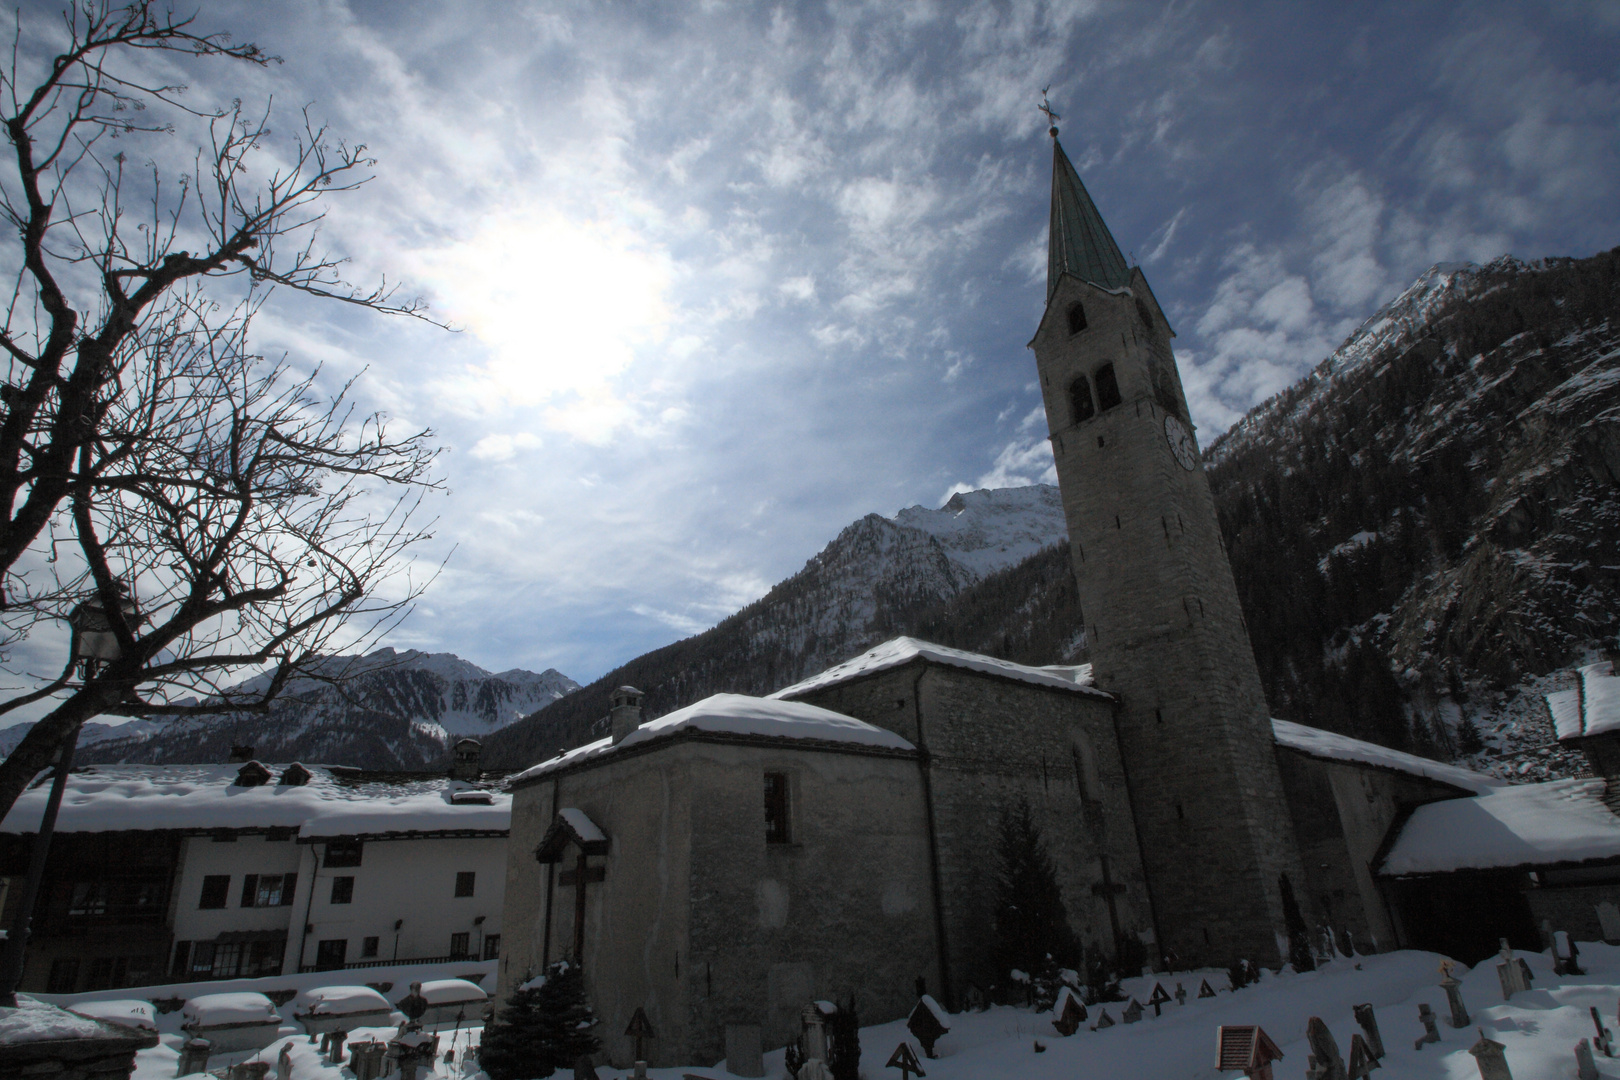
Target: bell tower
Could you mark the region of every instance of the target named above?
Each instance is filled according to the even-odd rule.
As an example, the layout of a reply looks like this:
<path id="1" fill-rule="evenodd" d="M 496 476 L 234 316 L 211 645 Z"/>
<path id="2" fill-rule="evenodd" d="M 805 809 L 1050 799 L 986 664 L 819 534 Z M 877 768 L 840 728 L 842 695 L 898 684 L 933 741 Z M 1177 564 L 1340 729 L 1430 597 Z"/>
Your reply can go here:
<path id="1" fill-rule="evenodd" d="M 1170 343 L 1173 334 L 1139 267 L 1128 266 L 1051 127 L 1053 174 L 1046 311 L 1032 341 L 1069 532 L 1071 553 L 1097 685 L 1122 698 L 1119 733 L 1161 945 L 1185 962 L 1226 964 L 1239 956 L 1270 963 L 1287 953 L 1279 879 L 1286 874 L 1297 891 L 1305 884 L 1275 759 L 1268 711 Z"/>

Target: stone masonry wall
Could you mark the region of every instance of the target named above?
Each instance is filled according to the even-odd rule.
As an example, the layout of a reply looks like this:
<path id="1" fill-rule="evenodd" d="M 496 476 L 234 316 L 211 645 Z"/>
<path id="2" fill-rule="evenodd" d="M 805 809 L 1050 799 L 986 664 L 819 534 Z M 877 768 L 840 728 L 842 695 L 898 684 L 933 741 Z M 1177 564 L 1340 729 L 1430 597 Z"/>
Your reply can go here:
<path id="1" fill-rule="evenodd" d="M 805 700 L 892 730 L 929 750 L 951 999 L 958 1002 L 969 982 L 987 990 L 995 981 L 990 954 L 1000 816 L 1021 798 L 1029 801 L 1054 864 L 1069 921 L 1079 939 L 1114 953 L 1114 932 L 1105 897 L 1092 889 L 1102 882 L 1100 855 L 1108 855 L 1111 880 L 1124 889 L 1115 899 L 1120 933 L 1152 936 L 1152 918 L 1113 721 L 1112 704 L 1104 699 L 920 661 L 805 695 Z"/>

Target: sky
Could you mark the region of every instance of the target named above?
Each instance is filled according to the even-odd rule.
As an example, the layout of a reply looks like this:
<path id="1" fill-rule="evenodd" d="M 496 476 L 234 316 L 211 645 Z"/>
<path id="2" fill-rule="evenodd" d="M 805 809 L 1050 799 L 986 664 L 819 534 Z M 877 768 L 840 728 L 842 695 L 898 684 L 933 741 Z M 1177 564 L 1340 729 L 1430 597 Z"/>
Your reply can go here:
<path id="1" fill-rule="evenodd" d="M 433 431 L 446 449 L 425 563 L 449 562 L 389 645 L 455 653 L 491 670 L 556 668 L 584 683 L 638 654 L 701 630 L 765 593 L 861 515 L 941 504 L 953 491 L 1054 480 L 1028 341 L 1043 309 L 1051 146 L 1038 105 L 1047 86 L 1065 146 L 1122 249 L 1141 265 L 1178 334 L 1175 348 L 1201 445 L 1316 365 L 1367 317 L 1435 262 L 1587 255 L 1620 244 L 1620 5 L 1607 0 L 1524 3 L 803 3 L 207 2 L 198 25 L 256 42 L 285 61 L 261 71 L 212 60 L 183 68 L 196 100 L 266 102 L 288 129 L 302 106 L 378 159 L 370 184 L 330 199 L 322 238 L 356 280 L 397 279 L 454 330 L 288 297 L 272 300 L 257 324 L 257 348 L 335 383 L 354 376 L 360 404 Z M 24 4 L 24 26 L 56 17 L 54 3 Z"/>

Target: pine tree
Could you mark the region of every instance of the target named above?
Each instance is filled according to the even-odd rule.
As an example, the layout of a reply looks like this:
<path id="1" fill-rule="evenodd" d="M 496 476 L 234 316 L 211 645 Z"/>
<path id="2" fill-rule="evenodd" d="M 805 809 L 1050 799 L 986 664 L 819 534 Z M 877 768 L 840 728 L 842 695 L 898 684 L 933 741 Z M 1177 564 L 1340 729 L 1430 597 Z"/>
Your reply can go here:
<path id="1" fill-rule="evenodd" d="M 1458 728 L 1457 739 L 1458 750 L 1464 755 L 1475 755 L 1484 749 L 1484 742 L 1478 727 L 1471 717 L 1464 716 Z"/>
<path id="2" fill-rule="evenodd" d="M 1316 965 L 1311 948 L 1309 931 L 1298 904 L 1289 878 L 1285 874 L 1280 876 L 1279 883 L 1285 923 L 1289 944 L 1289 959 L 1296 972 L 1313 971 Z"/>
<path id="3" fill-rule="evenodd" d="M 859 1019 L 856 1011 L 854 994 L 851 994 L 847 1004 L 839 1008 L 830 1021 L 829 1059 L 828 1066 L 834 1080 L 860 1080 L 859 1068 L 861 1052 L 859 1034 Z"/>
<path id="4" fill-rule="evenodd" d="M 1031 975 L 1050 967 L 1073 966 L 1078 954 L 1077 942 L 1067 922 L 1065 910 L 1053 867 L 1027 801 L 1021 799 L 1015 807 L 1003 812 L 1000 828 L 998 887 L 994 918 L 996 966 L 999 978 L 1010 984 L 1012 970 L 1019 970 Z"/>
<path id="5" fill-rule="evenodd" d="M 597 1022 L 586 997 L 581 968 L 564 960 L 551 965 L 543 979 L 525 981 L 508 999 L 493 1021 L 486 1026 L 479 1054 L 480 1065 L 492 1080 L 536 1080 L 550 1076 L 559 1068 L 573 1068 L 578 1060 L 599 1050 L 601 1042 L 590 1032 Z"/>

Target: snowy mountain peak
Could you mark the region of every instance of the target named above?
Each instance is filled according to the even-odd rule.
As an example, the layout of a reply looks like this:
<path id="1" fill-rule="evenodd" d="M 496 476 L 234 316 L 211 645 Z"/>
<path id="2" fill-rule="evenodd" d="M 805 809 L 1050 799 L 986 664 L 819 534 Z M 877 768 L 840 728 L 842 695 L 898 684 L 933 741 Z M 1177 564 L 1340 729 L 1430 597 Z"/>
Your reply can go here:
<path id="1" fill-rule="evenodd" d="M 1066 535 L 1066 525 L 1058 489 L 1050 484 L 954 493 L 940 509 L 930 509 L 917 505 L 900 510 L 890 521 L 935 538 L 954 567 L 963 572 L 968 581 L 978 580 L 1020 562 L 1044 548 L 1062 541 Z"/>

